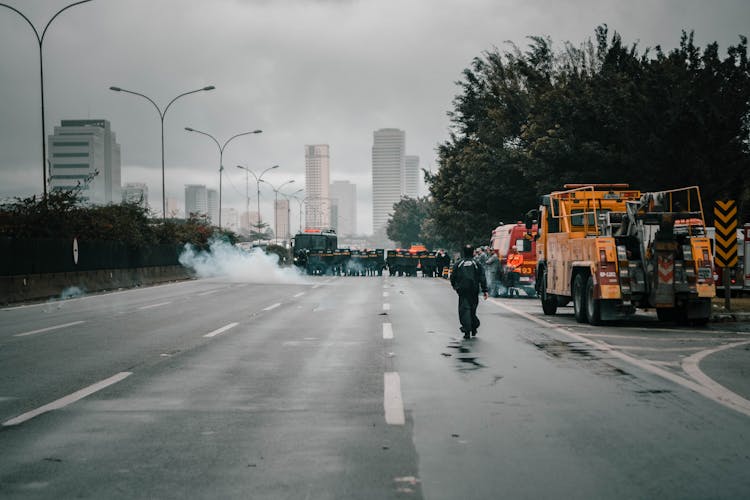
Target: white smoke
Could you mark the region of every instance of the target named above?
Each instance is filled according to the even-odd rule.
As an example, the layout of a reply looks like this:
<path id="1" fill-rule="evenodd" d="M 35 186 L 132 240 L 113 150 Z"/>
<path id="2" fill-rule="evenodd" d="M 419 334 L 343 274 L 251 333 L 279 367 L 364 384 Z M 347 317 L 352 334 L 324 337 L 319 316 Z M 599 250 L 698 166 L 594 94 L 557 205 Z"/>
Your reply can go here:
<path id="1" fill-rule="evenodd" d="M 184 266 L 193 269 L 198 277 L 204 278 L 217 277 L 227 278 L 235 282 L 261 283 L 268 284 L 302 284 L 306 283 L 304 276 L 295 266 L 287 267 L 281 267 L 278 262 L 278 254 L 266 254 L 262 249 L 257 248 L 247 251 L 220 240 L 213 240 L 210 244 L 209 251 L 198 251 L 191 245 L 187 244 L 178 261 Z"/>

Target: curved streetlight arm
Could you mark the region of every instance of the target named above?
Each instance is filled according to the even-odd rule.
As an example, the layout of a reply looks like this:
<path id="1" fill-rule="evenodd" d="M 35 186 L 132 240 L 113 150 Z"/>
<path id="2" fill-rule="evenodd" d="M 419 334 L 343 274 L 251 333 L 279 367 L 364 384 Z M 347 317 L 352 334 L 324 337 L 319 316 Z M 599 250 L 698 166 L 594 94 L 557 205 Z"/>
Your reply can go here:
<path id="1" fill-rule="evenodd" d="M 46 33 L 48 28 L 54 19 L 60 15 L 64 11 L 70 8 L 80 4 L 87 3 L 93 0 L 82 0 L 77 2 L 76 2 L 65 7 L 60 10 L 55 14 L 53 16 L 49 21 L 45 27 L 42 33 L 40 40 L 40 45 L 44 39 Z"/>
<path id="2" fill-rule="evenodd" d="M 123 92 L 142 97 L 151 103 L 155 108 L 163 121 L 164 115 L 159 107 L 156 102 L 149 97 L 141 93 L 129 90 L 114 86 L 109 86 L 110 90 L 118 92 Z"/>
<path id="3" fill-rule="evenodd" d="M 210 91 L 216 88 L 212 85 L 190 91 L 185 92 L 174 97 L 167 105 L 164 110 L 163 115 L 165 115 L 170 107 L 175 101 L 184 96 L 203 91 Z"/>
<path id="4" fill-rule="evenodd" d="M 57 17 L 64 11 L 68 9 L 77 5 L 89 2 L 94 0 L 82 0 L 71 4 L 63 8 L 56 12 L 46 25 L 41 35 L 36 28 L 29 18 L 16 8 L 10 5 L 4 3 L 0 3 L 0 7 L 5 7 L 17 13 L 27 22 L 34 32 L 38 42 L 40 46 L 42 45 L 44 38 L 49 27 L 56 17 Z"/>

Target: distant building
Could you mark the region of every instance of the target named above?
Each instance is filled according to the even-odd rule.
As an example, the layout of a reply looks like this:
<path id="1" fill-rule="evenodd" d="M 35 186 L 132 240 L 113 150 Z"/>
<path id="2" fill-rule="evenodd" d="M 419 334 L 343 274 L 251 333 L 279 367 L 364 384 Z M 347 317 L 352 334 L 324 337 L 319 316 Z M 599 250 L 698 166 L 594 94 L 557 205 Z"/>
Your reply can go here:
<path id="1" fill-rule="evenodd" d="M 122 189 L 122 201 L 125 203 L 129 203 L 136 204 L 144 208 L 148 208 L 148 186 L 144 183 L 126 183 Z"/>
<path id="2" fill-rule="evenodd" d="M 419 182 L 420 178 L 419 171 L 419 156 L 413 155 L 405 155 L 403 175 L 403 190 L 402 195 L 412 198 L 418 198 L 419 192 Z"/>
<path id="3" fill-rule="evenodd" d="M 258 211 L 243 212 L 240 217 L 240 230 L 245 234 L 250 234 L 251 231 L 255 230 L 259 220 Z"/>
<path id="4" fill-rule="evenodd" d="M 394 204 L 399 202 L 403 193 L 402 182 L 405 159 L 405 132 L 396 128 L 377 129 L 373 135 L 372 160 L 373 210 L 373 231 L 377 232 L 384 229 L 393 211 Z"/>
<path id="5" fill-rule="evenodd" d="M 240 232 L 240 216 L 238 211 L 234 208 L 223 208 L 222 213 L 222 224 L 223 228 L 227 229 L 233 232 L 238 233 Z"/>
<path id="6" fill-rule="evenodd" d="M 279 199 L 275 201 L 274 228 L 275 237 L 280 240 L 287 241 L 290 239 L 290 205 L 288 199 Z"/>
<path id="7" fill-rule="evenodd" d="M 305 145 L 305 193 L 307 200 L 305 211 L 305 226 L 309 228 L 328 228 L 331 224 L 329 203 L 330 165 L 329 146 L 325 144 Z"/>
<path id="8" fill-rule="evenodd" d="M 167 198 L 166 206 L 167 210 L 166 216 L 169 218 L 180 218 L 184 216 L 182 208 L 184 206 L 178 199 L 174 198 Z"/>
<path id="9" fill-rule="evenodd" d="M 331 219 L 333 227 L 339 235 L 353 235 L 357 233 L 357 194 L 356 185 L 348 181 L 337 180 L 332 182 L 330 186 L 331 210 Z"/>
<path id="10" fill-rule="evenodd" d="M 185 185 L 185 216 L 188 218 L 193 215 L 208 215 L 208 193 L 205 185 Z"/>
<path id="11" fill-rule="evenodd" d="M 83 201 L 93 204 L 121 203 L 121 170 L 120 147 L 108 120 L 100 119 L 86 120 L 62 120 L 61 125 L 54 128 L 54 134 L 48 136 L 49 150 L 48 156 L 50 173 L 50 190 L 65 190 L 80 189 Z"/>
<path id="12" fill-rule="evenodd" d="M 207 214 L 212 224 L 217 225 L 219 224 L 219 200 L 218 191 L 213 189 L 207 189 Z"/>

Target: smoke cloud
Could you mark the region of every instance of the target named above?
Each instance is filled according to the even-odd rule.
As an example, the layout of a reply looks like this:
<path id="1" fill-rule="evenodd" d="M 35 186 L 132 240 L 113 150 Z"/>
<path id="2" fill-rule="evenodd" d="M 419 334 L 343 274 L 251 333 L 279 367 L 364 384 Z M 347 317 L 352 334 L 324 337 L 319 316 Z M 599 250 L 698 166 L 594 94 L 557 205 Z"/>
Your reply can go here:
<path id="1" fill-rule="evenodd" d="M 274 254 L 266 254 L 261 248 L 255 248 L 250 251 L 246 251 L 221 240 L 215 240 L 210 243 L 209 251 L 198 251 L 191 245 L 187 244 L 178 261 L 184 266 L 194 270 L 198 277 L 203 278 L 218 277 L 227 278 L 234 282 L 260 283 L 267 284 L 307 284 L 306 280 L 296 267 L 281 267 L 278 262 L 278 256 Z"/>

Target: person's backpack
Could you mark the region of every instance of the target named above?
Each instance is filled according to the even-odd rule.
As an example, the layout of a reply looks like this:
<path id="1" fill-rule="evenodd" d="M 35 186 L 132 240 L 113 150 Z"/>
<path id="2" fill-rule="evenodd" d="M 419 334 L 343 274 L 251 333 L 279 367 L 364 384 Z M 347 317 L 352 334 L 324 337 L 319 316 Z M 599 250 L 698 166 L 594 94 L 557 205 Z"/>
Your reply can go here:
<path id="1" fill-rule="evenodd" d="M 477 280 L 477 273 L 478 265 L 472 258 L 459 261 L 456 265 L 455 276 L 456 290 L 459 292 L 477 292 L 479 284 Z"/>

